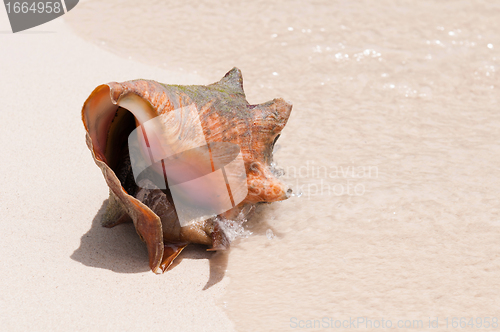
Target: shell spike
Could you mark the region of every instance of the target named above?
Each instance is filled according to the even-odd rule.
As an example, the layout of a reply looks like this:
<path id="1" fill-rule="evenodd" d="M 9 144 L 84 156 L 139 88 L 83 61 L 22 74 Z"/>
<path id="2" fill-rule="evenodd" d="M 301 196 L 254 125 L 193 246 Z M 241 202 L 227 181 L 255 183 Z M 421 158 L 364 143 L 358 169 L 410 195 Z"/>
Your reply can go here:
<path id="1" fill-rule="evenodd" d="M 223 89 L 232 94 L 241 94 L 244 98 L 245 94 L 243 88 L 243 79 L 242 75 L 241 70 L 236 67 L 227 72 L 223 78 L 219 81 L 210 86 L 218 86 Z"/>

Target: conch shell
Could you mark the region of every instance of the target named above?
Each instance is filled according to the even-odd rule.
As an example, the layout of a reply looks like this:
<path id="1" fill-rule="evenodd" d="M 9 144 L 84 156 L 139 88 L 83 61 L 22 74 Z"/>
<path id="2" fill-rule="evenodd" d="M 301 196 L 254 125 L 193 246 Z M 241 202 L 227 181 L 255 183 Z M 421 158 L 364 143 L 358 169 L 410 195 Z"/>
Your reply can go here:
<path id="1" fill-rule="evenodd" d="M 239 69 L 233 68 L 218 82 L 205 86 L 189 86 L 167 85 L 147 80 L 137 80 L 120 83 L 114 82 L 98 86 L 85 101 L 82 111 L 82 118 L 86 131 L 86 142 L 110 189 L 109 203 L 102 220 L 103 227 L 111 227 L 132 220 L 138 234 L 147 245 L 150 269 L 156 273 L 163 273 L 188 243 L 206 244 L 212 250 L 225 250 L 230 244 L 225 232 L 232 220 L 248 216 L 257 203 L 281 201 L 289 197 L 291 191 L 276 178 L 271 167 L 273 146 L 289 117 L 292 105 L 280 99 L 257 105 L 250 105 L 246 100 L 243 88 L 243 80 Z M 163 187 L 148 178 L 139 180 L 134 169 L 138 153 L 131 150 L 131 137 L 142 137 L 142 144 L 137 143 L 144 156 L 158 148 L 144 128 L 154 122 L 161 132 L 163 148 L 170 149 L 175 156 L 155 163 L 150 173 L 160 174 L 170 167 L 173 171 L 165 173 L 167 181 Z M 231 204 L 229 209 L 223 211 L 218 208 L 198 218 L 189 219 L 189 207 L 181 212 L 178 201 L 184 199 L 198 203 L 204 201 L 205 192 L 216 190 L 229 191 L 229 195 L 215 195 L 210 207 L 219 204 Z M 217 172 L 226 180 L 221 187 L 211 176 Z M 183 177 L 188 180 L 203 178 L 205 182 L 179 181 Z M 210 171 L 202 170 L 204 163 L 211 166 Z M 180 190 L 174 192 L 177 182 L 183 186 Z M 179 163 L 179 151 L 184 159 Z M 243 185 L 237 180 L 243 175 Z M 231 171 L 230 164 L 234 166 L 235 172 Z M 188 183 L 195 184 L 190 187 L 183 184 Z"/>

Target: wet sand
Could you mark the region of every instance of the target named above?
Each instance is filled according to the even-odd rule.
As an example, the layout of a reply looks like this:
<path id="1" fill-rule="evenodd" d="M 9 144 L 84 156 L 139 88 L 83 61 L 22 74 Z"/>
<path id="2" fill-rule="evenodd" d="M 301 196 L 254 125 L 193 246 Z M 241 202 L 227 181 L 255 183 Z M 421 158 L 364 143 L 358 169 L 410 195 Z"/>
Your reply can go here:
<path id="1" fill-rule="evenodd" d="M 257 103 L 281 96 L 294 102 L 293 114 L 279 141 L 280 148 L 274 158 L 286 171 L 285 179 L 295 186 L 297 197 L 266 207 L 248 226 L 254 235 L 237 243 L 229 255 L 228 274 L 230 281 L 222 302 L 237 330 L 290 330 L 305 326 L 317 331 L 356 317 L 388 322 L 395 328 L 399 322 L 426 322 L 439 316 L 440 330 L 454 317 L 481 318 L 499 315 L 500 278 L 499 163 L 500 119 L 499 115 L 500 7 L 492 1 L 382 1 L 333 1 L 291 1 L 241 3 L 208 1 L 132 6 L 132 0 L 118 9 L 115 2 L 88 1 L 69 22 L 77 33 L 111 51 L 155 65 L 199 74 L 213 82 L 234 65 L 242 69 L 249 103 Z M 90 13 L 112 13 L 106 21 L 95 21 Z M 123 22 L 129 22 L 137 29 L 123 30 Z M 371 330 L 369 324 L 353 330 Z"/>

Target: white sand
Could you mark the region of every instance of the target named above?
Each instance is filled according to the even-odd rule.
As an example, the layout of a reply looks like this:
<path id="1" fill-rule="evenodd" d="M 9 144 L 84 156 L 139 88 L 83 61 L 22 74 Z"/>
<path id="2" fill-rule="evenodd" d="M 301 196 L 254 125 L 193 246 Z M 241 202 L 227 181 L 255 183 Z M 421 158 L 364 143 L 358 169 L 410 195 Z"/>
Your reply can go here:
<path id="1" fill-rule="evenodd" d="M 80 118 L 81 105 L 96 85 L 110 81 L 120 81 L 142 77 L 166 82 L 189 83 L 206 83 L 198 77 L 177 74 L 119 58 L 82 41 L 70 33 L 60 19 L 22 33 L 12 35 L 5 11 L 0 10 L 0 81 L 1 111 L 0 216 L 2 238 L 0 242 L 0 331 L 7 331 L 140 331 L 184 331 L 188 330 L 223 331 L 232 330 L 232 324 L 216 304 L 228 282 L 227 278 L 206 290 L 202 290 L 209 279 L 209 255 L 200 248 L 187 249 L 181 264 L 167 274 L 155 275 L 149 270 L 146 250 L 131 224 L 109 229 L 101 228 L 96 215 L 107 198 L 107 187 L 100 171 L 93 161 L 84 139 L 84 130 Z"/>

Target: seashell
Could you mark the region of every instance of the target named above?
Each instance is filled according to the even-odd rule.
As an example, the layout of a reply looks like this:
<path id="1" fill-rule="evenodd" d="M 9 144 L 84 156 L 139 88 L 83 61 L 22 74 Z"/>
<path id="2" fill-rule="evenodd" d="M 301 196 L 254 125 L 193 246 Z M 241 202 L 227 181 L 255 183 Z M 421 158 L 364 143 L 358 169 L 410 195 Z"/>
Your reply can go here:
<path id="1" fill-rule="evenodd" d="M 102 220 L 103 226 L 110 227 L 132 221 L 139 236 L 147 245 L 150 269 L 157 274 L 163 272 L 190 242 L 209 246 L 209 250 L 223 250 L 229 247 L 230 238 L 225 232 L 237 220 L 249 218 L 257 203 L 281 201 L 289 197 L 291 192 L 274 174 L 271 166 L 273 146 L 289 118 L 292 105 L 280 98 L 258 105 L 250 105 L 245 97 L 240 69 L 233 68 L 218 82 L 205 86 L 189 86 L 167 85 L 147 80 L 137 80 L 120 83 L 114 82 L 98 86 L 83 104 L 82 118 L 86 131 L 86 142 L 109 187 L 110 195 L 108 205 Z M 150 127 L 160 131 L 156 136 L 145 130 Z M 141 169 L 139 156 L 149 160 Z M 177 202 L 189 202 L 185 207 Z"/>

